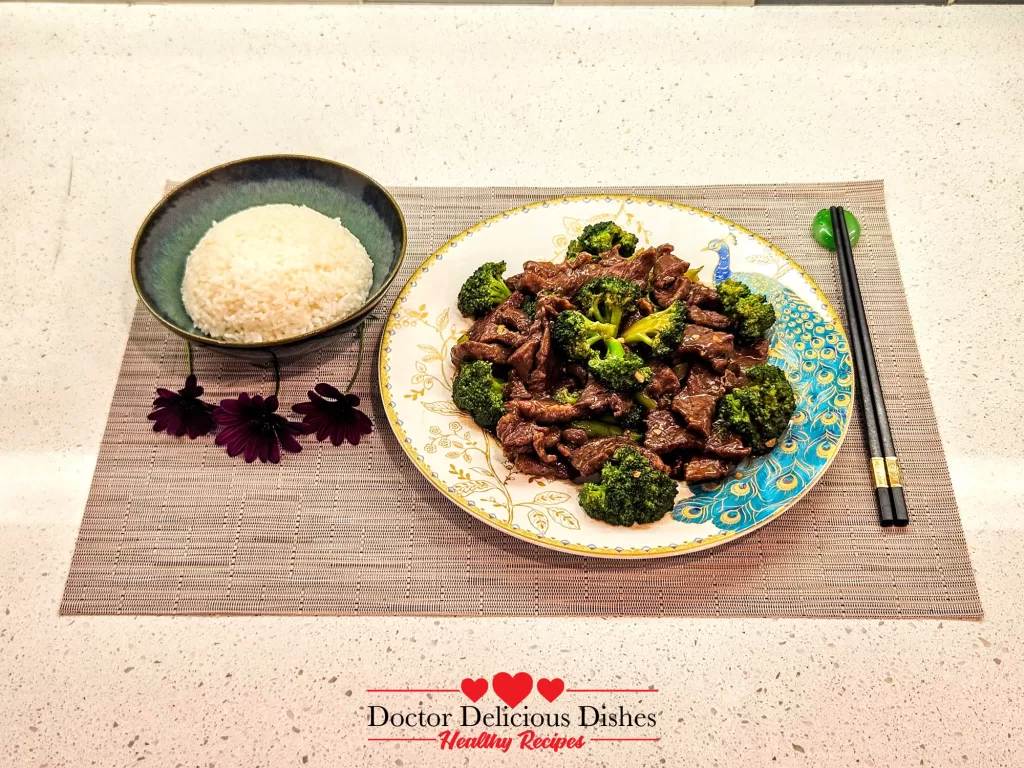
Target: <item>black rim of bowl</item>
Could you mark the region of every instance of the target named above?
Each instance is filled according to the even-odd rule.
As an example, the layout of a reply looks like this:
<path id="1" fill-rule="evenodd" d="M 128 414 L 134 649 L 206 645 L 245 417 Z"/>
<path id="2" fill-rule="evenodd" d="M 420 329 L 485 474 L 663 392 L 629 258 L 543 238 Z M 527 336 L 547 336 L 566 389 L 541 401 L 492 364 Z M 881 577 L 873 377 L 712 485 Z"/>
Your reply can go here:
<path id="1" fill-rule="evenodd" d="M 140 299 L 149 312 L 163 325 L 181 337 L 198 343 L 228 348 L 249 349 L 263 349 L 283 346 L 323 335 L 369 313 L 379 303 L 397 275 L 404 261 L 408 239 L 407 227 L 403 212 L 395 199 L 385 187 L 368 175 L 348 165 L 320 157 L 292 154 L 272 154 L 255 156 L 234 160 L 206 169 L 183 182 L 162 197 L 146 216 L 135 237 L 131 252 L 131 272 L 133 284 Z M 259 161 L 276 159 L 313 161 L 337 167 L 361 177 L 381 190 L 397 211 L 401 228 L 402 238 L 401 248 L 394 264 L 381 285 L 357 310 L 334 322 L 303 334 L 269 342 L 232 342 L 191 333 L 176 326 L 161 316 L 147 300 L 139 284 L 136 267 L 138 247 L 142 236 L 154 215 L 179 193 L 193 183 L 217 171 L 237 165 Z"/>

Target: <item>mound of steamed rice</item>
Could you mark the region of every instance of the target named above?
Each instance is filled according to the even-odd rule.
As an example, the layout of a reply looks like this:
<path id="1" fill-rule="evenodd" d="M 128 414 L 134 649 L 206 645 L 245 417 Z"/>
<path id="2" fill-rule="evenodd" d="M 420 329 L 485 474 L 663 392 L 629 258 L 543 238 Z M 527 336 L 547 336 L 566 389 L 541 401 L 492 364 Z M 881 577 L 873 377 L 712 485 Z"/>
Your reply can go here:
<path id="1" fill-rule="evenodd" d="M 197 327 L 212 337 L 237 342 L 269 342 L 310 332 L 339 320 L 362 306 L 372 285 L 372 262 L 360 241 L 338 221 L 301 205 L 275 204 L 249 208 L 214 224 L 188 257 L 182 285 L 183 304 Z"/>

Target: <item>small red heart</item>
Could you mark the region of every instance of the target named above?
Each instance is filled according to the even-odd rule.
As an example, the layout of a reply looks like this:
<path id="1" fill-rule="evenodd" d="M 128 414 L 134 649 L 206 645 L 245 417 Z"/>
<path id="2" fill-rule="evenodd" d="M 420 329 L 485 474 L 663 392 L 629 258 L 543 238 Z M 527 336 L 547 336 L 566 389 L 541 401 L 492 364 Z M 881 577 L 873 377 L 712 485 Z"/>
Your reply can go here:
<path id="1" fill-rule="evenodd" d="M 474 680 L 470 678 L 464 678 L 461 683 L 461 689 L 463 693 L 475 703 L 481 699 L 486 693 L 488 689 L 488 683 L 486 679 L 480 678 Z"/>
<path id="2" fill-rule="evenodd" d="M 538 693 L 548 701 L 553 702 L 562 694 L 565 689 L 565 682 L 560 678 L 556 678 L 550 679 L 542 678 L 538 680 L 536 685 Z"/>
<path id="3" fill-rule="evenodd" d="M 527 672 L 520 672 L 513 676 L 501 671 L 494 676 L 492 682 L 494 693 L 513 709 L 526 698 L 532 689 L 533 685 L 532 677 Z"/>

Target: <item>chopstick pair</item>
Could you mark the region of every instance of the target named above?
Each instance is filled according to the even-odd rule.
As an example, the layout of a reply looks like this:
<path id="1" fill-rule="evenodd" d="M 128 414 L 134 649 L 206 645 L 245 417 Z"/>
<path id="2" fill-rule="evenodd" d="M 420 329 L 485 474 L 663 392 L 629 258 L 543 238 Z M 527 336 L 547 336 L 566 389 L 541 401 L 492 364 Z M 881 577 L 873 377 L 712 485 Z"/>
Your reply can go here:
<path id="1" fill-rule="evenodd" d="M 848 323 L 848 330 L 855 372 L 862 408 L 881 526 L 908 526 L 909 518 L 903 491 L 901 472 L 895 450 L 857 276 L 844 210 L 841 206 L 832 206 L 830 212 Z"/>

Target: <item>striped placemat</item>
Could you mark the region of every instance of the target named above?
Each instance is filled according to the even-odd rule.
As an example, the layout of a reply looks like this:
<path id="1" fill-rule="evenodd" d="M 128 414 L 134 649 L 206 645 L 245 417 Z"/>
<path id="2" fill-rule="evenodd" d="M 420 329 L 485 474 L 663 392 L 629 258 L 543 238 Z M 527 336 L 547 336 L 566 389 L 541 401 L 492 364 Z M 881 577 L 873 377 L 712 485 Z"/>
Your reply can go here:
<path id="1" fill-rule="evenodd" d="M 778 520 L 732 544 L 703 553 L 649 561 L 598 560 L 545 550 L 492 529 L 458 509 L 422 478 L 403 453 L 386 421 L 372 364 L 364 366 L 356 387 L 377 428 L 357 447 L 334 448 L 306 440 L 301 454 L 286 456 L 279 466 L 252 465 L 230 458 L 209 439 L 178 440 L 153 433 L 146 415 L 156 386 L 181 386 L 184 370 L 183 345 L 139 307 L 134 318 L 61 608 L 63 614 L 283 614 L 490 616 L 751 616 L 980 618 L 982 611 L 904 295 L 880 181 L 830 184 L 615 188 L 393 188 L 410 228 L 408 258 L 385 309 L 416 266 L 447 239 L 476 222 L 517 205 L 563 194 L 629 193 L 675 200 L 720 214 L 771 240 L 807 270 L 842 313 L 834 259 L 809 237 L 810 220 L 821 207 L 839 203 L 856 212 L 865 230 L 857 250 L 858 266 L 893 430 L 904 470 L 912 523 L 906 530 L 879 528 L 858 416 L 838 457 L 814 490 Z M 284 371 L 281 402 L 300 402 L 314 382 L 345 383 L 355 361 L 356 341 L 350 337 Z M 195 368 L 211 402 L 246 391 L 266 390 L 265 375 L 244 364 L 199 349 Z M 369 325 L 368 348 L 376 351 L 383 322 Z"/>

